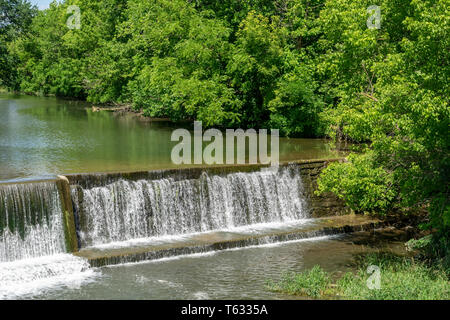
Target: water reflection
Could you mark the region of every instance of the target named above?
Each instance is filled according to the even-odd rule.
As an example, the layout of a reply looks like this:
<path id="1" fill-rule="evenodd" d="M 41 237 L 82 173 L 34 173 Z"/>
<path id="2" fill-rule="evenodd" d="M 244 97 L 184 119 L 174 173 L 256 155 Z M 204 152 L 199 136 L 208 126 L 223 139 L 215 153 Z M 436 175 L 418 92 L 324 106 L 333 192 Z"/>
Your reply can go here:
<path id="1" fill-rule="evenodd" d="M 47 98 L 0 94 L 0 180 L 55 174 L 147 170 L 175 167 L 170 160 L 171 151 L 176 142 L 170 142 L 171 132 L 179 126 L 168 123 L 139 121 L 131 115 L 117 116 L 109 112 L 93 112 L 88 103 Z M 310 139 L 282 139 L 280 141 L 280 160 L 313 159 L 338 156 L 324 140 Z"/>

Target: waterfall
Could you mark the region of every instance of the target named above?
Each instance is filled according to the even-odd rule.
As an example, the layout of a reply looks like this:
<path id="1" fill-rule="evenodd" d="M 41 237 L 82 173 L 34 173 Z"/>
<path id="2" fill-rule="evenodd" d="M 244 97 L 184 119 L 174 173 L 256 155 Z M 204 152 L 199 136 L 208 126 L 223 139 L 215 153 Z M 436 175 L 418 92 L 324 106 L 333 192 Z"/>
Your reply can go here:
<path id="1" fill-rule="evenodd" d="M 60 253 L 66 252 L 66 248 L 61 203 L 58 189 L 55 182 L 40 182 L 38 183 L 15 184 L 9 185 L 0 185 L 0 262 L 6 262 L 52 255 Z"/>
<path id="2" fill-rule="evenodd" d="M 66 245 L 61 195 L 56 181 L 17 184 L 0 184 L 0 299 L 14 299 L 27 295 L 31 296 L 40 294 L 44 291 L 53 288 L 76 286 L 98 275 L 90 268 L 86 260 L 66 253 Z"/>
<path id="3" fill-rule="evenodd" d="M 15 299 L 25 296 L 33 297 L 33 295 L 38 295 L 49 291 L 53 288 L 57 288 L 66 287 L 64 288 L 78 287 L 84 282 L 93 280 L 99 276 L 98 271 L 92 270 L 86 260 L 80 258 L 69 254 L 57 254 L 55 255 L 17 261 L 0 263 L 0 300 L 7 299 Z"/>
<path id="4" fill-rule="evenodd" d="M 176 235 L 216 230 L 220 230 L 261 223 L 284 222 L 297 220 L 307 217 L 306 205 L 300 173 L 297 166 L 289 166 L 276 169 L 265 169 L 255 172 L 244 172 L 210 175 L 204 172 L 197 178 L 168 177 L 159 179 L 142 179 L 135 181 L 120 179 L 102 186 L 86 188 L 79 186 L 73 186 L 71 191 L 78 223 L 78 234 L 82 247 L 93 246 L 113 242 L 141 238 L 170 235 Z"/>

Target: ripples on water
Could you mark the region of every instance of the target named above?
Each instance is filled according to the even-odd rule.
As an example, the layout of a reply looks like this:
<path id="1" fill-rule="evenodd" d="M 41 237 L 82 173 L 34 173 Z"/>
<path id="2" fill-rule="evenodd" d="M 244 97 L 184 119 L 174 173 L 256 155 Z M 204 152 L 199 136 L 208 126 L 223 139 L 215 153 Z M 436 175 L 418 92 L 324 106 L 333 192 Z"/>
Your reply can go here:
<path id="1" fill-rule="evenodd" d="M 321 237 L 316 239 L 310 239 L 222 251 L 181 256 L 151 261 L 112 266 L 99 269 L 89 267 L 85 260 L 65 254 L 0 264 L 0 299 L 201 299 L 272 299 L 280 296 L 269 292 L 265 286 L 267 279 L 277 279 L 284 271 L 300 271 L 304 263 L 303 258 L 304 250 L 330 241 L 328 237 Z"/>

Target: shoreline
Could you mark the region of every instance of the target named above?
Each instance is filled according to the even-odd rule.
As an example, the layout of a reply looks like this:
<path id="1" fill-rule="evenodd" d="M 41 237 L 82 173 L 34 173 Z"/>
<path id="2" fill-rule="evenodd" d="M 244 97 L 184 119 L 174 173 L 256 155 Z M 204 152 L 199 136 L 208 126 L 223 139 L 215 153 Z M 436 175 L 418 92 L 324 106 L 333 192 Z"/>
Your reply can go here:
<path id="1" fill-rule="evenodd" d="M 191 124 L 196 120 L 194 119 L 174 120 L 168 117 L 152 117 L 144 115 L 144 112 L 142 108 L 138 110 L 134 108 L 130 102 L 126 103 L 113 102 L 103 103 L 96 103 L 90 102 L 85 99 L 81 98 L 61 96 L 57 96 L 53 94 L 49 94 L 43 95 L 39 93 L 33 92 L 7 91 L 9 90 L 3 88 L 4 92 L 0 87 L 0 93 L 7 94 L 29 96 L 40 98 L 53 98 L 67 101 L 82 102 L 89 105 L 86 109 L 90 109 L 94 112 L 102 112 L 100 111 L 110 112 L 118 116 L 122 116 L 131 115 L 140 121 L 149 123 L 150 122 L 167 122 L 173 124 L 178 124 L 182 125 Z M 303 135 L 305 136 L 285 136 L 280 134 L 280 138 L 307 139 L 317 139 L 326 140 L 330 142 L 333 142 L 332 138 L 325 136 Z M 204 130 L 211 128 L 222 130 L 229 129 L 223 126 L 217 125 L 209 127 L 204 125 Z M 251 128 L 238 126 L 236 127 L 230 127 L 230 129 L 241 129 L 246 130 Z M 352 142 L 340 141 L 342 142 L 335 142 L 337 144 L 352 144 Z M 347 147 L 343 148 L 338 148 L 339 151 L 348 151 Z M 259 129 L 270 129 L 262 127 Z"/>

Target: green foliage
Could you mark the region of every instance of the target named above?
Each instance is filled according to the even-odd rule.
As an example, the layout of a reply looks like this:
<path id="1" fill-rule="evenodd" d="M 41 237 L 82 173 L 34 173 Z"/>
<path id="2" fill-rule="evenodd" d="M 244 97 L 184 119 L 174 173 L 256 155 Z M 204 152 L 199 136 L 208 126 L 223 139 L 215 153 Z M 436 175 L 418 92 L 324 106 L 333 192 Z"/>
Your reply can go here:
<path id="1" fill-rule="evenodd" d="M 428 235 L 419 239 L 411 239 L 405 244 L 408 250 L 412 251 L 413 250 L 422 250 L 426 248 L 431 245 L 432 241 L 432 235 Z"/>
<path id="2" fill-rule="evenodd" d="M 76 98 L 87 98 L 92 101 L 108 100 L 103 98 L 115 90 L 115 94 L 110 101 L 115 101 L 119 99 L 121 89 L 117 90 L 118 83 L 122 75 L 113 78 L 111 69 L 116 69 L 116 65 L 111 63 L 113 59 L 105 59 L 107 49 L 114 46 L 111 42 L 114 37 L 116 24 L 121 18 L 121 7 L 127 1 L 121 0 L 109 0 L 101 2 L 89 0 L 75 0 L 71 1 L 65 1 L 61 4 L 53 2 L 48 10 L 40 11 L 33 20 L 26 35 L 19 38 L 11 43 L 10 53 L 19 57 L 20 64 L 18 65 L 20 90 L 27 93 L 51 94 Z M 80 6 L 82 29 L 69 29 L 66 24 L 70 15 L 66 9 L 72 4 Z M 109 53 L 110 57 L 115 55 Z M 116 71 L 115 75 L 120 72 Z"/>
<path id="3" fill-rule="evenodd" d="M 2 40 L 10 40 L 19 36 L 27 32 L 32 20 L 36 13 L 36 7 L 31 5 L 28 1 L 24 0 L 0 0 L 0 12 L 3 12 L 0 16 L 0 35 L 5 38 Z"/>
<path id="4" fill-rule="evenodd" d="M 230 81 L 223 69 L 230 46 L 228 42 L 230 31 L 222 23 L 211 18 L 209 12 L 199 12 L 184 1 L 139 1 L 139 3 L 132 3 L 129 10 L 132 18 L 128 23 L 129 28 L 127 35 L 130 39 L 128 45 L 141 42 L 142 37 L 149 40 L 142 43 L 142 47 L 135 48 L 137 60 L 136 73 L 136 79 L 129 82 L 129 87 L 135 107 L 144 109 L 146 114 L 153 117 L 161 117 L 168 116 L 175 120 L 180 120 L 188 118 L 202 121 L 207 125 L 221 125 L 238 120 L 240 103 L 235 96 L 233 90 L 226 84 Z M 142 10 L 140 6 L 149 7 L 154 9 L 142 19 Z M 134 24 L 135 14 L 139 20 L 139 25 Z M 149 57 L 145 57 L 148 52 L 154 52 Z"/>
<path id="5" fill-rule="evenodd" d="M 360 256 L 357 262 L 357 271 L 353 273 L 349 272 L 337 279 L 334 284 L 331 280 L 332 274 L 324 271 L 319 265 L 308 271 L 282 278 L 281 282 L 269 284 L 269 290 L 295 295 L 305 295 L 315 298 L 340 297 L 346 299 L 371 300 L 448 300 L 450 296 L 450 283 L 445 271 L 439 267 L 430 267 L 422 262 L 415 262 L 412 258 L 401 257 L 385 253 L 373 253 Z M 368 266 L 378 266 L 380 270 L 380 289 L 370 289 L 367 283 L 372 274 L 367 273 Z"/>
<path id="6" fill-rule="evenodd" d="M 304 295 L 313 297 L 317 298 L 324 294 L 325 291 L 330 284 L 331 283 L 331 279 L 328 273 L 324 271 L 318 266 L 314 266 L 311 270 L 296 274 L 287 274 L 283 275 L 282 280 L 277 283 L 270 282 L 268 286 L 272 291 L 281 292 L 293 295 Z"/>
<path id="7" fill-rule="evenodd" d="M 393 185 L 393 176 L 382 168 L 377 166 L 374 160 L 374 155 L 372 151 L 360 155 L 353 154 L 349 156 L 348 162 L 342 163 L 332 163 L 323 171 L 318 190 L 319 194 L 323 192 L 333 192 L 341 198 L 345 200 L 346 204 L 355 211 L 384 213 L 388 209 L 392 208 L 393 202 L 397 193 Z"/>
<path id="8" fill-rule="evenodd" d="M 212 1 L 158 0 L 108 0 L 101 3 L 93 0 L 67 0 L 60 3 L 54 2 L 49 9 L 40 12 L 32 21 L 28 34 L 10 42 L 9 56 L 18 56 L 17 76 L 9 72 L 23 92 L 83 98 L 95 103 L 128 103 L 152 117 L 168 117 L 173 120 L 194 119 L 203 121 L 205 126 L 242 127 L 277 127 L 286 135 L 314 136 L 321 133 L 318 114 L 323 108 L 322 99 L 315 91 L 318 87 L 313 77 L 314 69 L 310 66 L 311 60 L 304 52 L 299 52 L 299 40 L 316 33 L 305 29 L 318 15 L 318 10 L 311 16 L 306 15 L 307 23 L 297 17 L 297 13 L 304 14 L 308 6 L 307 1 L 236 1 L 216 2 Z M 81 28 L 72 30 L 66 26 L 68 5 L 80 6 Z"/>
<path id="9" fill-rule="evenodd" d="M 18 78 L 17 69 L 18 59 L 17 55 L 11 54 L 9 47 L 10 43 L 19 37 L 26 35 L 28 33 L 31 22 L 37 11 L 36 7 L 32 6 L 29 2 L 21 0 L 0 0 L 0 82 L 0 86 L 4 86 L 14 90 L 18 89 L 17 76 Z"/>
<path id="10" fill-rule="evenodd" d="M 431 265 L 442 265 L 442 266 L 450 278 L 450 238 L 448 234 L 430 234 L 430 235 L 423 237 L 419 239 L 412 239 L 407 242 L 406 245 L 409 250 L 419 250 L 422 259 L 426 261 Z"/>
<path id="11" fill-rule="evenodd" d="M 449 74 L 449 28 L 450 14 L 447 0 L 396 2 L 385 1 L 381 3 L 383 20 L 381 30 L 368 30 L 364 23 L 366 18 L 363 14 L 369 2 L 340 0 L 329 4 L 321 13 L 324 35 L 320 47 L 326 52 L 319 57 L 318 67 L 325 80 L 325 89 L 334 86 L 332 103 L 323 111 L 321 118 L 328 126 L 328 134 L 333 137 L 359 142 L 370 142 L 370 148 L 367 154 L 350 156 L 348 163 L 336 164 L 324 172 L 319 183 L 321 191 L 334 191 L 357 211 L 381 212 L 401 208 L 405 210 L 426 208 L 430 213 L 428 228 L 436 228 L 443 237 L 448 235 L 450 216 L 449 201 L 449 138 L 448 134 L 450 109 L 448 101 L 449 87 L 447 79 Z"/>
<path id="12" fill-rule="evenodd" d="M 450 297 L 450 284 L 447 276 L 444 270 L 437 268 L 430 268 L 425 263 L 419 262 L 415 262 L 410 258 L 399 257 L 388 254 L 367 254 L 359 264 L 359 270 L 355 275 L 349 272 L 337 281 L 337 291 L 344 297 L 351 299 L 378 300 L 448 300 Z M 367 280 L 371 275 L 366 272 L 367 268 L 372 265 L 379 266 L 380 270 L 380 289 L 371 290 L 367 285 Z"/>

